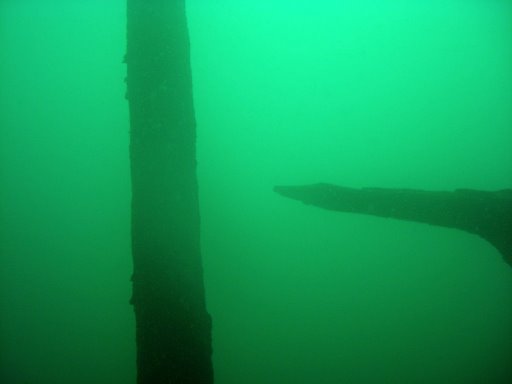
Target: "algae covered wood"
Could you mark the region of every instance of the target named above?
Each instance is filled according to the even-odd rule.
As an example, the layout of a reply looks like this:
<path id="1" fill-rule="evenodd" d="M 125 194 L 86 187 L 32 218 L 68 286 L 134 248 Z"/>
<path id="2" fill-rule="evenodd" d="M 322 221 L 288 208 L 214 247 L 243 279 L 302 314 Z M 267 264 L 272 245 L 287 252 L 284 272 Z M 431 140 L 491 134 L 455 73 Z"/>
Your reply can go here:
<path id="1" fill-rule="evenodd" d="M 132 189 L 132 220 L 133 292 L 131 300 L 135 311 L 137 355 L 137 384 L 179 383 L 213 383 L 213 372 L 211 358 L 211 320 L 206 308 L 200 245 L 200 223 L 196 169 L 196 133 L 193 100 L 188 31 L 184 0 L 127 0 L 127 48 L 125 60 L 127 67 L 127 94 L 130 116 L 130 150 Z"/>
<path id="2" fill-rule="evenodd" d="M 407 189 L 366 188 L 356 189 L 323 183 L 298 186 L 277 186 L 273 189 L 281 195 L 329 210 L 371 215 L 423 223 L 457 229 L 477 235 L 491 243 L 497 250 L 501 252 L 506 262 L 512 267 L 512 190 L 508 189 L 497 191 L 485 191 L 466 189 L 461 189 L 453 191 L 431 191 Z"/>

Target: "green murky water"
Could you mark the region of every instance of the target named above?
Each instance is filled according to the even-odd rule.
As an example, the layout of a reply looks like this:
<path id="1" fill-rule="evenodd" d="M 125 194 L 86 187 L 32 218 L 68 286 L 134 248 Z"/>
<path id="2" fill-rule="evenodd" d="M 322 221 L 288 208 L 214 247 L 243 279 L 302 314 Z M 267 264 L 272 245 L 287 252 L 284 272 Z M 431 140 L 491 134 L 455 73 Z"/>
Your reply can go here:
<path id="1" fill-rule="evenodd" d="M 374 186 L 431 189 L 473 188 L 491 190 L 512 187 L 512 4 L 506 0 L 428 1 L 220 1 L 188 0 L 197 122 L 203 253 L 209 310 L 214 318 L 214 361 L 217 384 L 330 383 L 366 384 L 371 383 L 507 383 L 512 374 L 512 272 L 492 246 L 466 233 L 418 224 L 323 211 L 281 198 L 272 192 L 274 184 L 301 184 L 322 181 L 356 187 Z M 130 188 L 128 154 L 128 111 L 124 97 L 125 1 L 40 1 L 2 0 L 0 12 L 0 382 L 8 384 L 83 383 L 135 383 L 134 319 L 130 304 Z"/>

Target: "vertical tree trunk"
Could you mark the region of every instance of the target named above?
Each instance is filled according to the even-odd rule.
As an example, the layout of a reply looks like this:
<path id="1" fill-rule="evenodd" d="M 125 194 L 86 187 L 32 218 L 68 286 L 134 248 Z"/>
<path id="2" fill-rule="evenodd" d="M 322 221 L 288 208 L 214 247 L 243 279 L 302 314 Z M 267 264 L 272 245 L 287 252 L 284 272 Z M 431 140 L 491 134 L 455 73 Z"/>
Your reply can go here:
<path id="1" fill-rule="evenodd" d="M 130 150 L 132 183 L 132 214 L 133 294 L 132 299 L 136 320 L 138 384 L 181 383 L 213 383 L 211 356 L 211 320 L 206 310 L 200 247 L 200 226 L 196 169 L 195 128 L 188 33 L 184 0 L 127 0 L 127 97 L 129 101 L 131 134 Z"/>

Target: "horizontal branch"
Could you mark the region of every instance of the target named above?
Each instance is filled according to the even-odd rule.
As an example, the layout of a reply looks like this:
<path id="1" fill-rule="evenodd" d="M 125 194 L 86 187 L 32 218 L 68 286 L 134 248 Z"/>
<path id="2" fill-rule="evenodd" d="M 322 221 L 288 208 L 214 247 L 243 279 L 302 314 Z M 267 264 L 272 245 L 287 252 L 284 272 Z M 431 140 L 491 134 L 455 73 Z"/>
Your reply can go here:
<path id="1" fill-rule="evenodd" d="M 486 240 L 499 250 L 508 264 L 512 267 L 512 190 L 486 191 L 463 189 L 452 191 L 430 191 L 407 189 L 395 189 L 371 188 L 355 189 L 323 183 L 300 186 L 275 186 L 274 191 L 286 197 L 298 200 L 302 202 L 330 210 L 370 215 L 395 219 L 419 222 L 442 227 L 454 228 L 477 235 Z"/>

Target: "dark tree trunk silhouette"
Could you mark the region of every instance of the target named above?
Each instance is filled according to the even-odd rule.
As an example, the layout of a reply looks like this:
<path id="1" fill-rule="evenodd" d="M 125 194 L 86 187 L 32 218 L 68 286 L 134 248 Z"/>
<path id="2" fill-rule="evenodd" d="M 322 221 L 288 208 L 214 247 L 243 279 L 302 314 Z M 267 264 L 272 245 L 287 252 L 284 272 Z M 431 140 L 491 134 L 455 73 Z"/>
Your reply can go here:
<path id="1" fill-rule="evenodd" d="M 214 383 L 211 356 L 211 321 L 206 309 L 200 243 L 200 224 L 196 170 L 196 134 L 192 90 L 189 42 L 184 0 L 127 0 L 127 51 L 125 59 L 127 66 L 127 96 L 130 113 L 130 149 L 132 188 L 132 220 L 133 292 L 131 302 L 135 310 L 137 354 L 137 383 L 142 384 Z"/>
<path id="2" fill-rule="evenodd" d="M 323 183 L 303 186 L 277 186 L 273 189 L 281 195 L 329 210 L 357 213 L 417 222 L 458 229 L 480 236 L 496 247 L 502 254 L 506 262 L 512 267 L 512 190 L 508 189 L 499 191 L 484 191 L 465 189 L 461 189 L 453 191 L 430 191 L 406 189 L 365 188 L 357 189 L 344 187 Z"/>

